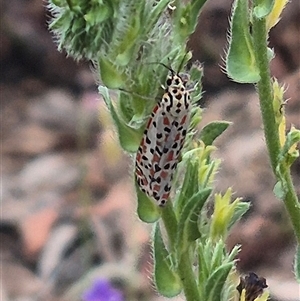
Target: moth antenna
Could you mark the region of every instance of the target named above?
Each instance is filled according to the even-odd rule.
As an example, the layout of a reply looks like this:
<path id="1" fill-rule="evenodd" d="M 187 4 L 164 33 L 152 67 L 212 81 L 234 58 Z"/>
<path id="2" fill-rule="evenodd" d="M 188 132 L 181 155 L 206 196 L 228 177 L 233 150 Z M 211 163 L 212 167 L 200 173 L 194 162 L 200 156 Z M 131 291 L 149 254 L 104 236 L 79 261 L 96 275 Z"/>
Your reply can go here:
<path id="1" fill-rule="evenodd" d="M 145 63 L 148 64 L 158 64 L 163 66 L 167 69 L 173 74 L 177 74 L 174 70 L 165 64 L 160 62 L 151 62 L 149 63 Z"/>
<path id="2" fill-rule="evenodd" d="M 173 75 L 177 74 L 179 73 L 177 73 L 171 68 L 163 63 L 158 63 L 163 66 L 170 71 Z"/>

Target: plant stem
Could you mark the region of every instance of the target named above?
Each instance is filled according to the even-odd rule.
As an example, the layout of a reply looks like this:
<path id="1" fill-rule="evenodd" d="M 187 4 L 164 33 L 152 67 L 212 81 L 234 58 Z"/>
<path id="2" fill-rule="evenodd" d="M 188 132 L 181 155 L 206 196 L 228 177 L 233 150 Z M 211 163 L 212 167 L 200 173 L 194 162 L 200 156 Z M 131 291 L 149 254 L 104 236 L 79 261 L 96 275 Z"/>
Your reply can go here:
<path id="1" fill-rule="evenodd" d="M 286 195 L 284 201 L 285 206 L 290 217 L 294 230 L 298 244 L 299 246 L 300 244 L 300 206 L 293 184 L 290 172 L 290 170 L 287 166 L 284 174 L 286 186 L 286 190 L 287 188 Z"/>
<path id="2" fill-rule="evenodd" d="M 276 123 L 274 114 L 273 105 L 273 96 L 271 84 L 271 80 L 269 66 L 269 62 L 267 54 L 267 34 L 266 27 L 264 19 L 258 19 L 254 18 L 253 23 L 253 33 L 256 61 L 259 68 L 260 74 L 260 80 L 257 85 L 258 89 L 260 103 L 260 107 L 263 121 L 266 143 L 268 148 L 271 164 L 274 174 L 276 174 L 276 170 L 278 157 L 280 150 L 278 127 Z"/>
<path id="3" fill-rule="evenodd" d="M 187 301 L 200 301 L 200 297 L 199 292 L 197 287 L 196 278 L 195 274 L 193 270 L 193 266 L 190 259 L 189 253 L 187 252 L 188 253 L 182 255 L 179 263 L 178 270 L 183 286 L 184 290 L 184 293 Z"/>
<path id="4" fill-rule="evenodd" d="M 177 254 L 176 249 L 177 229 L 178 225 L 176 216 L 172 206 L 172 202 L 168 202 L 166 206 L 162 211 L 162 219 L 168 235 L 168 238 L 170 245 L 169 245 L 172 255 L 173 256 L 177 255 L 181 258 L 177 258 L 178 266 L 178 273 L 181 279 L 184 291 L 185 296 L 187 301 L 196 301 L 200 300 L 199 294 L 196 281 L 196 277 L 193 270 L 193 266 L 191 262 L 189 253 L 183 254 Z"/>
<path id="5" fill-rule="evenodd" d="M 178 227 L 177 219 L 174 212 L 173 207 L 171 201 L 167 202 L 166 207 L 162 209 L 162 217 L 168 236 L 168 238 L 170 246 L 169 246 L 172 252 L 176 251 L 175 250 L 176 241 L 177 233 L 177 225 Z"/>
<path id="6" fill-rule="evenodd" d="M 278 158 L 280 151 L 280 147 L 278 129 L 275 119 L 273 105 L 273 97 L 270 72 L 269 67 L 269 62 L 267 52 L 267 41 L 268 35 L 264 18 L 259 19 L 254 16 L 253 21 L 253 36 L 255 51 L 256 61 L 260 71 L 260 81 L 257 83 L 260 102 L 260 106 L 263 123 L 266 142 L 273 171 L 276 177 L 276 169 L 278 162 Z M 284 200 L 285 205 L 291 220 L 296 236 L 298 242 L 300 245 L 300 209 L 296 194 L 293 186 L 289 168 L 287 166 L 283 177 L 287 187 L 286 194 Z"/>

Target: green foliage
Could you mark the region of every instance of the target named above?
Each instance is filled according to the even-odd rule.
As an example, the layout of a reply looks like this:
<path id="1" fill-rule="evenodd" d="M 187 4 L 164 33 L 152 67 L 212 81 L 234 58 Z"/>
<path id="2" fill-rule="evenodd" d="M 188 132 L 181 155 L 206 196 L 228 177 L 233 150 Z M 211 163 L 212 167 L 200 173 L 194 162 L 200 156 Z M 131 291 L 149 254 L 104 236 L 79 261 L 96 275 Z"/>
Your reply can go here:
<path id="1" fill-rule="evenodd" d="M 286 178 L 286 172 L 297 158 L 299 157 L 299 151 L 295 149 L 296 144 L 300 142 L 300 130 L 293 129 L 287 134 L 285 143 L 280 151 L 276 169 L 276 174 L 279 181 L 275 184 L 274 191 L 275 195 L 280 199 L 284 200 L 289 192 L 289 184 Z M 300 211 L 300 203 L 295 209 Z"/>
<path id="2" fill-rule="evenodd" d="M 150 200 L 146 194 L 142 193 L 137 184 L 138 183 L 135 183 L 137 196 L 138 204 L 137 212 L 140 219 L 144 222 L 149 223 L 153 223 L 157 221 L 161 216 L 161 210 L 151 199 Z"/>
<path id="3" fill-rule="evenodd" d="M 162 86 L 169 71 L 164 65 L 168 66 L 177 72 L 184 71 L 191 54 L 186 51 L 186 42 L 195 29 L 200 11 L 206 0 L 179 1 L 133 0 L 95 0 L 91 1 L 77 0 L 50 0 L 49 8 L 54 16 L 49 26 L 56 36 L 59 49 L 65 51 L 76 59 L 92 60 L 97 69 L 101 83 L 99 90 L 115 124 L 121 147 L 129 153 L 136 153 L 147 121 L 157 101 L 163 94 Z M 229 276 L 234 269 L 235 259 L 239 249 L 235 247 L 230 253 L 226 249 L 225 242 L 230 229 L 249 208 L 249 204 L 241 202 L 240 197 L 233 201 L 231 188 L 224 195 L 218 194 L 212 197 L 213 184 L 220 162 L 210 156 L 216 148 L 213 144 L 216 138 L 226 130 L 230 123 L 223 121 L 215 121 L 205 125 L 200 134 L 197 133 L 203 111 L 196 105 L 202 95 L 201 79 L 203 74 L 202 66 L 197 62 L 193 62 L 189 71 L 191 82 L 188 86 L 192 100 L 191 120 L 184 147 L 172 186 L 171 199 L 164 208 L 160 208 L 139 189 L 135 182 L 138 203 L 137 212 L 140 219 L 145 222 L 154 224 L 153 250 L 154 258 L 154 281 L 158 292 L 168 298 L 175 296 L 183 290 L 187 301 L 202 300 L 218 301 L 230 299 L 234 288 Z M 299 131 L 292 128 L 280 143 L 284 119 L 281 110 L 283 103 L 281 92 L 276 94 L 268 72 L 268 65 L 274 54 L 267 46 L 266 18 L 271 15 L 276 5 L 275 0 L 256 0 L 248 7 L 248 0 L 236 0 L 233 5 L 228 51 L 226 58 L 226 70 L 229 77 L 239 83 L 257 83 L 261 104 L 265 133 L 273 169 L 277 177 L 276 191 L 287 205 L 297 236 L 300 242 L 300 216 L 289 174 L 289 168 L 299 154 L 294 148 L 300 137 Z M 211 215 L 206 211 L 208 201 L 214 202 L 214 209 Z M 299 250 L 295 266 L 296 275 L 299 279 Z M 271 20 L 269 24 L 276 24 L 276 20 Z M 109 90 L 116 90 L 113 95 Z M 161 231 L 163 225 L 166 231 Z"/>
<path id="4" fill-rule="evenodd" d="M 271 79 L 269 63 L 275 54 L 268 47 L 268 37 L 269 31 L 278 21 L 287 1 L 267 0 L 254 0 L 248 8 L 248 0 L 236 0 L 233 5 L 233 9 L 231 23 L 231 31 L 228 52 L 226 60 L 226 72 L 235 82 L 256 83 L 260 102 L 260 106 L 266 143 L 267 144 L 271 165 L 275 176 L 277 180 L 274 190 L 275 195 L 284 202 L 293 226 L 298 244 L 300 243 L 300 205 L 292 182 L 290 170 L 292 164 L 299 156 L 299 151 L 295 148 L 300 139 L 300 131 L 292 127 L 289 129 L 286 128 L 284 109 L 285 102 L 283 98 L 284 92 L 284 88 L 280 87 L 276 79 Z M 296 275 L 299 275 L 299 261 L 296 260 L 295 267 Z"/>
<path id="5" fill-rule="evenodd" d="M 228 127 L 231 123 L 230 122 L 222 121 L 216 121 L 212 122 L 203 127 L 200 134 L 200 138 L 204 143 L 206 145 L 212 145 L 215 139 L 223 133 Z"/>
<path id="6" fill-rule="evenodd" d="M 173 263 L 172 265 L 171 257 L 164 244 L 159 227 L 159 224 L 156 224 L 155 228 L 153 243 L 154 241 L 154 279 L 157 290 L 160 294 L 166 297 L 170 298 L 175 296 L 179 294 L 182 290 L 182 286 L 179 275 L 175 271 Z"/>
<path id="7" fill-rule="evenodd" d="M 163 258 L 154 255 L 155 267 L 164 266 L 169 268 L 169 273 L 174 273 L 184 280 L 182 284 L 187 300 L 226 300 L 224 296 L 230 296 L 233 288 L 228 278 L 229 273 L 233 270 L 234 264 L 234 259 L 238 251 L 237 247 L 230 253 L 226 252 L 225 241 L 228 232 L 233 223 L 239 219 L 250 206 L 237 199 L 231 203 L 231 191 L 225 194 L 224 198 L 219 197 L 219 202 L 223 201 L 222 210 L 217 209 L 221 207 L 215 203 L 215 209 L 213 215 L 213 219 L 209 217 L 204 209 L 206 203 L 210 197 L 212 190 L 210 186 L 213 181 L 216 170 L 210 173 L 203 172 L 199 166 L 210 166 L 213 161 L 210 157 L 210 154 L 213 149 L 210 145 L 206 147 L 202 145 L 198 148 L 192 150 L 185 154 L 179 170 L 185 166 L 186 171 L 180 185 L 178 180 L 177 196 L 172 205 L 169 201 L 166 208 L 162 208 L 162 217 L 167 233 L 167 239 L 163 246 L 169 252 L 161 251 L 161 240 L 153 240 L 154 245 L 153 249 L 165 254 Z M 195 276 L 192 266 L 188 266 L 185 262 L 196 262 L 199 269 L 199 277 L 195 281 Z M 215 235 L 215 221 L 222 221 L 221 225 L 218 224 L 217 228 L 221 228 L 222 235 Z M 156 282 L 161 280 L 155 268 L 154 277 L 157 287 L 163 284 Z M 200 174 L 202 173 L 207 175 L 205 180 Z M 191 291 L 193 292 L 189 298 L 188 296 Z M 165 264 L 169 259 L 169 265 Z"/>
<path id="8" fill-rule="evenodd" d="M 102 81 L 104 85 L 105 86 L 110 89 L 119 89 L 124 88 L 126 81 L 126 77 L 125 75 L 120 73 L 116 66 L 113 62 L 109 60 L 109 58 L 103 55 L 99 55 L 99 60 L 98 60 L 100 72 L 100 76 Z"/>
<path id="9" fill-rule="evenodd" d="M 117 1 L 95 1 L 73 0 L 67 1 L 63 0 L 50 1 L 49 8 L 54 16 L 53 20 L 50 24 L 50 29 L 58 36 L 58 46 L 59 50 L 65 49 L 67 53 L 79 59 L 84 57 L 88 59 L 94 59 L 97 54 L 105 42 L 108 43 L 111 37 L 109 34 L 115 10 L 118 5 Z"/>
<path id="10" fill-rule="evenodd" d="M 232 202 L 232 191 L 230 187 L 222 197 L 220 193 L 215 195 L 215 204 L 214 213 L 212 217 L 211 223 L 210 234 L 210 239 L 217 240 L 223 237 L 225 239 L 229 230 L 233 220 L 238 220 L 245 211 L 241 209 L 241 202 L 240 204 L 241 199 L 239 198 Z M 248 207 L 244 206 L 244 210 Z"/>
<path id="11" fill-rule="evenodd" d="M 226 71 L 227 75 L 235 81 L 241 83 L 255 83 L 259 81 L 260 77 L 259 72 L 256 61 L 254 51 L 253 40 L 251 35 L 249 26 L 250 22 L 250 17 L 249 13 L 248 2 L 243 0 L 235 0 L 233 6 L 233 10 L 231 19 L 231 23 L 229 39 L 229 45 L 226 60 Z"/>
<path id="12" fill-rule="evenodd" d="M 187 252 L 192 242 L 201 237 L 200 233 L 201 229 L 198 229 L 198 223 L 200 214 L 203 207 L 211 192 L 211 188 L 205 188 L 207 189 L 201 190 L 194 194 L 191 198 L 186 201 L 185 205 L 182 210 L 179 214 L 179 218 L 177 234 L 176 245 L 176 251 L 178 254 L 178 256 Z"/>
<path id="13" fill-rule="evenodd" d="M 234 265 L 234 259 L 239 252 L 239 248 L 235 247 L 228 255 L 224 250 L 226 249 L 224 241 L 222 240 L 215 242 L 209 239 L 203 240 L 197 245 L 198 251 L 198 255 L 199 267 L 201 267 L 198 272 L 199 292 L 200 292 L 201 300 L 228 300 L 228 296 L 231 294 L 230 289 L 231 289 L 230 284 L 228 277 Z"/>
<path id="14" fill-rule="evenodd" d="M 231 219 L 229 223 L 228 224 L 228 231 L 230 230 L 232 226 L 238 222 L 242 217 L 249 209 L 251 204 L 246 202 L 238 202 L 235 206 L 233 214 L 231 215 Z"/>
<path id="15" fill-rule="evenodd" d="M 262 1 L 257 1 L 257 5 L 254 7 L 253 11 L 253 15 L 255 15 L 255 17 L 260 19 L 263 18 L 264 18 L 270 14 L 274 6 L 274 4 L 275 0 L 264 0 Z"/>
<path id="16" fill-rule="evenodd" d="M 120 143 L 123 149 L 129 152 L 136 152 L 137 149 L 140 142 L 140 140 L 141 132 L 138 131 L 133 129 L 126 124 L 120 117 L 117 113 L 111 101 L 111 99 L 109 95 L 108 90 L 106 87 L 100 86 L 99 88 L 99 92 L 101 93 L 106 104 L 116 125 Z"/>
<path id="17" fill-rule="evenodd" d="M 287 166 L 291 166 L 294 161 L 299 157 L 299 152 L 295 147 L 300 141 L 300 130 L 297 130 L 293 128 L 287 133 L 285 143 L 282 148 L 279 155 L 279 159 L 278 162 L 279 164 L 284 162 Z"/>

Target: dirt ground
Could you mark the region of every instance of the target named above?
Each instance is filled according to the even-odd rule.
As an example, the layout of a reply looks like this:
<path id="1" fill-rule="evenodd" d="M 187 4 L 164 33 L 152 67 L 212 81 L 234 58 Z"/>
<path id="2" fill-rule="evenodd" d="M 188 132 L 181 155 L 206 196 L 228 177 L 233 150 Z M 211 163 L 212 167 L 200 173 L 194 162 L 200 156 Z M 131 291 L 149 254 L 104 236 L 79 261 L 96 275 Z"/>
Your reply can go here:
<path id="1" fill-rule="evenodd" d="M 132 170 L 133 160 L 119 149 L 115 132 L 103 102 L 97 92 L 94 75 L 88 62 L 77 63 L 63 53 L 58 52 L 52 36 L 47 29 L 49 15 L 42 0 L 2 0 L 1 5 L 1 35 L 0 52 L 1 74 L 0 82 L 1 110 L 1 177 L 2 183 L 0 233 L 1 247 L 1 283 L 0 293 L 3 301 L 44 301 L 81 300 L 81 293 L 97 275 L 111 279 L 115 286 L 122 290 L 129 301 L 140 300 L 158 301 L 163 299 L 156 294 L 149 279 L 151 275 L 151 252 L 149 242 L 151 227 L 139 221 L 135 212 L 136 208 Z M 300 299 L 299 287 L 293 278 L 292 267 L 295 250 L 295 239 L 282 203 L 276 199 L 272 192 L 275 181 L 268 164 L 259 111 L 258 99 L 253 86 L 233 84 L 220 69 L 226 41 L 230 2 L 213 0 L 204 8 L 196 33 L 191 37 L 189 44 L 195 58 L 204 63 L 204 97 L 201 105 L 205 108 L 201 126 L 213 120 L 226 120 L 234 122 L 229 130 L 217 140 L 217 156 L 222 159 L 222 165 L 216 181 L 217 190 L 224 191 L 231 185 L 237 195 L 252 203 L 251 209 L 233 230 L 228 240 L 228 248 L 238 244 L 243 244 L 238 267 L 242 273 L 253 271 L 266 278 L 273 300 L 284 301 L 295 301 Z M 289 99 L 286 109 L 288 123 L 300 128 L 300 6 L 298 0 L 292 0 L 285 9 L 281 22 L 271 31 L 270 44 L 275 50 L 276 56 L 271 65 L 271 73 L 288 87 L 285 97 Z M 300 160 L 292 168 L 295 186 L 300 196 Z"/>

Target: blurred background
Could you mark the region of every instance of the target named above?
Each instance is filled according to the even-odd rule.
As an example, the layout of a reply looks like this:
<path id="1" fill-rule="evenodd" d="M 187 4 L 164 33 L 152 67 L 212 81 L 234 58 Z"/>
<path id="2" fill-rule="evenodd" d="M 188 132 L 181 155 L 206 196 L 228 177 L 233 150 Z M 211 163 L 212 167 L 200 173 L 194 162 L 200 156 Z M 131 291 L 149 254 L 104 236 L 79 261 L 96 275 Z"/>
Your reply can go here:
<path id="1" fill-rule="evenodd" d="M 95 279 L 109 281 L 109 285 L 122 292 L 125 300 L 157 301 L 165 299 L 156 295 L 151 282 L 151 250 L 149 242 L 152 227 L 138 221 L 133 183 L 133 158 L 120 151 L 113 126 L 103 102 L 98 94 L 95 82 L 97 78 L 88 62 L 76 62 L 56 50 L 55 39 L 47 29 L 47 22 L 51 19 L 44 0 L 1 0 L 0 54 L 1 70 L 0 86 L 1 106 L 1 219 L 0 223 L 1 281 L 0 294 L 3 301 L 32 301 L 93 300 L 83 294 L 91 292 Z M 222 165 L 215 185 L 220 192 L 232 186 L 237 195 L 252 203 L 250 210 L 233 230 L 228 239 L 228 249 L 237 244 L 242 244 L 238 267 L 241 273 L 253 271 L 267 279 L 273 300 L 299 300 L 300 293 L 292 272 L 293 259 L 295 252 L 295 239 L 282 203 L 275 198 L 272 192 L 275 181 L 269 166 L 262 130 L 257 96 L 253 87 L 249 85 L 238 85 L 230 81 L 221 70 L 226 43 L 231 1 L 209 0 L 201 15 L 199 26 L 189 42 L 189 48 L 193 50 L 194 59 L 199 59 L 204 65 L 204 96 L 202 102 L 204 112 L 202 126 L 213 120 L 233 121 L 233 125 L 217 141 L 218 150 L 216 156 L 222 159 Z M 300 5 L 298 0 L 292 0 L 284 11 L 281 22 L 271 31 L 270 44 L 275 50 L 276 56 L 271 65 L 271 73 L 288 88 L 285 97 L 289 99 L 286 109 L 288 125 L 293 124 L 300 129 Z M 300 194 L 300 160 L 293 165 L 293 178 L 299 196 Z M 182 300 L 179 296 L 173 300 Z"/>

